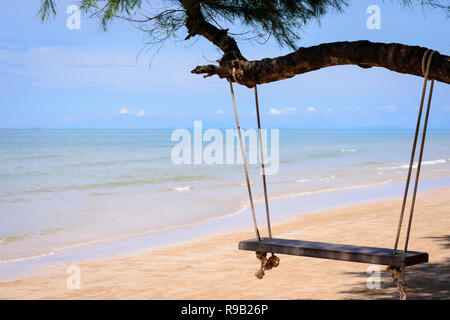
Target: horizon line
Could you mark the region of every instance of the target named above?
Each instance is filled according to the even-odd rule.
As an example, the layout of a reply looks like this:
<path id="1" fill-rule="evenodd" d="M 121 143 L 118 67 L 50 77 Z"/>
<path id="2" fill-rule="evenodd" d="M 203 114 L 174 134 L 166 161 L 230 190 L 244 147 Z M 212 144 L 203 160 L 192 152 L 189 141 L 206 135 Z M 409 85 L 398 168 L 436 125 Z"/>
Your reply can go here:
<path id="1" fill-rule="evenodd" d="M 193 130 L 193 127 L 178 127 L 156 128 L 87 128 L 62 128 L 42 127 L 20 128 L 0 127 L 0 130 L 169 130 L 184 129 Z M 327 127 L 323 128 L 319 127 L 307 127 L 303 128 L 293 127 L 267 127 L 261 129 L 268 129 L 291 130 L 414 130 L 416 127 Z M 233 129 L 235 130 L 237 128 L 213 127 L 205 127 L 201 130 L 215 129 L 224 130 Z M 450 130 L 450 128 L 440 127 L 435 128 L 428 128 L 428 130 Z M 250 129 L 254 127 L 249 127 L 247 129 Z M 245 129 L 247 128 L 240 128 Z"/>

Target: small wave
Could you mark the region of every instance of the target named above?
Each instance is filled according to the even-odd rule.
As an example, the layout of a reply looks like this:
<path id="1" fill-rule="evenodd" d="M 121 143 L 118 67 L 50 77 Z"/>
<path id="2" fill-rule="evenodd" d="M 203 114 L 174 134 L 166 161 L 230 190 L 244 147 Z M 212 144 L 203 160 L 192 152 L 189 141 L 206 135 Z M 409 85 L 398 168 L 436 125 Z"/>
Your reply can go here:
<path id="1" fill-rule="evenodd" d="M 321 181 L 328 180 L 336 178 L 336 176 L 334 175 L 329 175 L 331 176 L 327 176 L 319 178 L 316 180 Z"/>
<path id="2" fill-rule="evenodd" d="M 386 162 L 370 161 L 365 161 L 367 162 L 363 162 L 355 164 L 355 166 L 371 166 L 383 164 L 386 164 Z"/>
<path id="3" fill-rule="evenodd" d="M 163 155 L 159 156 L 155 156 L 142 159 L 123 159 L 115 160 L 93 161 L 88 161 L 76 163 L 70 166 L 73 167 L 77 168 L 96 167 L 109 167 L 125 165 L 136 164 L 148 163 L 152 161 L 158 161 L 169 158 L 170 160 L 170 155 Z"/>
<path id="4" fill-rule="evenodd" d="M 195 176 L 181 176 L 163 177 L 159 177 L 147 179 L 132 179 L 128 180 L 89 184 L 71 185 L 59 188 L 53 187 L 48 187 L 36 189 L 29 190 L 23 191 L 29 194 L 42 193 L 46 193 L 64 191 L 70 191 L 74 190 L 79 191 L 86 191 L 98 189 L 111 189 L 123 187 L 136 186 L 143 186 L 153 184 L 168 182 L 175 182 L 198 181 L 205 180 L 208 176 L 200 175 Z"/>
<path id="5" fill-rule="evenodd" d="M 245 183 L 238 183 L 240 184 L 236 184 L 241 187 L 243 186 L 245 187 L 248 185 Z M 252 186 L 255 184 L 252 182 L 249 184 Z"/>
<path id="6" fill-rule="evenodd" d="M 307 157 L 310 158 L 317 159 L 322 158 L 335 157 L 340 155 L 340 152 L 336 150 L 334 151 L 320 152 L 308 154 Z"/>
<path id="7" fill-rule="evenodd" d="M 450 161 L 450 158 L 444 158 L 442 159 L 430 160 L 422 162 L 422 165 L 433 165 L 446 163 Z M 379 170 L 390 170 L 403 169 L 407 169 L 409 168 L 409 164 L 401 164 L 399 165 L 398 165 L 390 167 L 382 167 L 376 168 Z M 417 168 L 418 163 L 416 161 L 413 165 L 413 168 Z"/>
<path id="8" fill-rule="evenodd" d="M 354 185 L 339 187 L 335 187 L 317 190 L 311 191 L 307 191 L 295 192 L 282 195 L 275 196 L 270 198 L 270 200 L 272 200 L 293 197 L 302 196 L 320 193 L 328 192 L 345 190 L 356 189 L 375 186 L 389 183 L 393 181 L 392 179 L 388 179 L 384 180 L 372 183 L 358 185 Z"/>
<path id="9" fill-rule="evenodd" d="M 171 188 L 171 190 L 181 192 L 189 191 L 192 189 L 188 186 L 185 186 L 181 187 L 177 187 Z"/>
<path id="10" fill-rule="evenodd" d="M 42 236 L 53 233 L 63 230 L 63 228 L 61 227 L 57 227 L 53 228 L 37 231 L 30 233 L 19 235 L 11 235 L 7 236 L 4 238 L 0 239 L 0 245 L 7 244 L 14 242 L 25 240 L 30 238 L 38 236 Z"/>
<path id="11" fill-rule="evenodd" d="M 116 194 L 114 193 L 98 192 L 90 192 L 92 193 L 88 193 L 88 196 L 94 197 L 98 197 L 109 196 Z"/>
<path id="12" fill-rule="evenodd" d="M 440 159 L 427 161 L 423 161 L 422 164 L 425 165 L 432 165 L 441 163 L 445 163 L 449 161 L 449 158 L 445 158 L 447 159 Z"/>
<path id="13" fill-rule="evenodd" d="M 301 183 L 309 182 L 320 181 L 324 181 L 336 178 L 336 176 L 334 175 L 328 175 L 330 176 L 317 177 L 319 178 L 311 179 L 299 179 L 295 181 Z"/>
<path id="14" fill-rule="evenodd" d="M 28 235 L 15 235 L 13 236 L 7 236 L 6 238 L 0 239 L 0 245 L 3 244 L 7 244 L 13 242 L 22 240 L 28 237 Z"/>
<path id="15" fill-rule="evenodd" d="M 342 153 L 350 153 L 357 152 L 360 150 L 353 148 L 351 149 L 347 149 L 333 150 L 321 152 L 307 154 L 306 157 L 311 158 L 317 159 L 322 158 L 337 157 L 341 156 Z"/>
<path id="16" fill-rule="evenodd" d="M 2 264 L 18 262 L 35 259 L 42 258 L 48 256 L 54 255 L 55 253 L 55 251 L 50 251 L 50 252 L 42 254 L 30 256 L 18 258 L 11 259 L 9 260 L 0 260 L 0 264 Z"/>

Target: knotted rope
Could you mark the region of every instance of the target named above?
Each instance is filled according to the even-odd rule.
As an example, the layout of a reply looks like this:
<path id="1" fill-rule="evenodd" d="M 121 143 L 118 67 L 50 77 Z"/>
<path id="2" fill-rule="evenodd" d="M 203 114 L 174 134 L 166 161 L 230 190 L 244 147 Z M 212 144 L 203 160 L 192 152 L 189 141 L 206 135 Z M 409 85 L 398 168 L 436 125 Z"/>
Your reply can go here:
<path id="1" fill-rule="evenodd" d="M 234 82 L 238 83 L 239 85 L 243 85 L 236 77 L 236 69 L 234 66 L 232 69 L 232 75 Z"/>
<path id="2" fill-rule="evenodd" d="M 428 79 L 432 57 L 438 51 L 426 50 L 423 55 L 422 60 L 422 71 L 424 80 L 420 104 L 414 139 L 410 160 L 406 184 L 403 199 L 397 232 L 393 252 L 396 255 L 398 246 L 404 215 L 407 200 L 414 161 L 416 148 L 420 126 Z M 432 97 L 434 85 L 434 80 L 431 80 L 431 83 L 428 98 L 426 112 L 424 122 L 418 161 L 416 173 L 409 217 L 405 241 L 404 252 L 407 252 L 409 240 L 417 193 L 425 141 Z M 408 287 L 405 281 L 404 267 L 396 267 L 388 266 L 387 271 L 392 274 L 392 282 L 395 283 L 399 292 L 401 301 L 406 299 L 406 291 Z M 400 277 L 402 281 L 398 281 Z"/>
<path id="3" fill-rule="evenodd" d="M 395 283 L 400 295 L 400 300 L 406 300 L 406 291 L 408 288 L 405 279 L 404 267 L 398 267 L 388 266 L 386 270 L 388 272 L 392 275 L 392 282 Z M 401 281 L 398 281 L 400 277 Z"/>
<path id="4" fill-rule="evenodd" d="M 253 198 L 248 172 L 244 146 L 242 138 L 235 97 L 233 87 L 232 80 L 228 78 L 232 99 L 236 123 L 241 150 L 242 157 L 247 186 L 251 209 L 255 232 L 258 240 L 261 241 L 260 233 L 258 228 Z M 267 223 L 268 225 L 269 239 L 272 239 L 272 234 L 269 211 L 267 190 L 263 148 L 262 143 L 261 125 L 260 118 L 259 105 L 257 88 L 255 85 L 255 101 L 257 118 L 259 142 L 260 150 L 261 166 L 263 181 L 266 212 Z M 278 266 L 280 259 L 271 252 L 271 257 L 267 258 L 267 252 L 256 252 L 256 256 L 260 261 L 261 265 L 258 271 L 255 275 L 258 279 L 262 279 L 265 274 L 265 270 L 270 270 Z M 239 84 L 240 84 L 235 75 L 237 69 L 233 68 L 232 71 L 233 80 Z"/>
<path id="5" fill-rule="evenodd" d="M 276 256 L 272 253 L 271 257 L 267 258 L 267 253 L 265 252 L 256 252 L 256 256 L 260 261 L 261 265 L 259 270 L 255 273 L 255 275 L 258 279 L 262 279 L 264 277 L 265 273 L 266 270 L 270 270 L 278 266 L 280 261 L 279 257 Z"/>
<path id="6" fill-rule="evenodd" d="M 271 227 L 269 207 L 267 189 L 265 168 L 264 157 L 261 128 L 260 114 L 259 105 L 258 92 L 256 84 L 254 90 L 256 113 L 257 117 L 258 133 L 259 140 L 261 165 L 261 169 L 263 184 L 265 204 L 266 211 L 266 215 L 269 237 L 269 239 L 272 239 L 272 232 Z M 275 256 L 274 253 L 271 253 L 271 257 L 267 258 L 266 259 L 267 253 L 257 253 L 257 257 L 261 263 L 261 267 L 255 275 L 258 279 L 262 279 L 265 274 L 264 270 L 270 270 L 278 266 L 280 261 L 279 257 Z"/>

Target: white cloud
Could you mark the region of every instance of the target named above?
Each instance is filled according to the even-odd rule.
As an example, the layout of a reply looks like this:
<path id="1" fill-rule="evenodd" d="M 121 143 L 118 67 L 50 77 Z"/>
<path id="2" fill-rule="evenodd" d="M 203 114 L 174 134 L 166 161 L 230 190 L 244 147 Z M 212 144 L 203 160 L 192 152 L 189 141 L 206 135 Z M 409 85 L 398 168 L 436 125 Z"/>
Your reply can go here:
<path id="1" fill-rule="evenodd" d="M 390 105 L 386 106 L 383 108 L 381 109 L 392 111 L 397 109 L 398 108 L 394 105 Z"/>
<path id="2" fill-rule="evenodd" d="M 312 106 L 313 107 L 309 107 L 306 109 L 308 112 L 312 112 L 316 111 L 316 108 Z"/>
<path id="3" fill-rule="evenodd" d="M 332 112 L 333 110 L 333 108 L 328 108 L 327 110 L 328 112 Z"/>
<path id="4" fill-rule="evenodd" d="M 219 108 L 216 112 L 216 114 L 220 115 L 224 114 L 224 111 L 220 109 Z"/>
<path id="5" fill-rule="evenodd" d="M 139 112 L 134 112 L 129 110 L 125 108 L 121 108 L 119 112 L 121 114 L 127 114 L 138 117 L 143 117 L 145 115 L 145 111 L 143 110 L 137 111 Z"/>
<path id="6" fill-rule="evenodd" d="M 277 116 L 283 114 L 293 114 L 296 112 L 296 108 L 292 107 L 286 107 L 279 109 L 277 108 L 273 108 L 269 109 L 269 114 L 271 115 L 275 115 Z"/>
<path id="7" fill-rule="evenodd" d="M 278 109 L 274 108 L 272 108 L 269 110 L 269 114 L 272 115 L 281 115 L 282 111 Z"/>
<path id="8" fill-rule="evenodd" d="M 450 112 L 450 105 L 449 105 L 442 107 L 442 110 L 445 111 Z"/>
<path id="9" fill-rule="evenodd" d="M 292 107 L 286 107 L 285 110 L 289 112 L 293 112 L 292 113 L 296 111 L 296 108 Z"/>

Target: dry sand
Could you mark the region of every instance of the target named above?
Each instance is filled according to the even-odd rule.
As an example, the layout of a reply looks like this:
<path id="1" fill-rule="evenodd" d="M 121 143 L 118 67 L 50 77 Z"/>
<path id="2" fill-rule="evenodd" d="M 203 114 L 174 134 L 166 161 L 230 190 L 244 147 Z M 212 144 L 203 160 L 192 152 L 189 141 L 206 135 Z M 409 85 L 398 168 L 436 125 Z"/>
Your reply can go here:
<path id="1" fill-rule="evenodd" d="M 237 247 L 239 240 L 255 237 L 250 228 L 186 244 L 133 254 L 126 257 L 75 262 L 81 269 L 81 290 L 68 290 L 66 284 L 66 265 L 58 265 L 37 275 L 33 275 L 14 280 L 0 282 L 0 299 L 223 299 L 397 299 L 398 295 L 388 275 L 381 266 L 382 275 L 381 288 L 369 290 L 366 285 L 368 264 L 289 256 L 281 256 L 280 267 L 267 272 L 263 280 L 255 279 L 254 274 L 258 267 L 258 263 L 253 252 L 239 251 Z M 392 248 L 398 219 L 400 199 L 395 198 L 323 212 L 304 215 L 274 224 L 273 231 L 276 237 Z M 416 251 L 427 251 L 430 256 L 430 263 L 407 268 L 406 279 L 409 286 L 408 299 L 450 299 L 450 188 L 437 190 L 421 193 L 418 197 L 409 249 Z"/>

